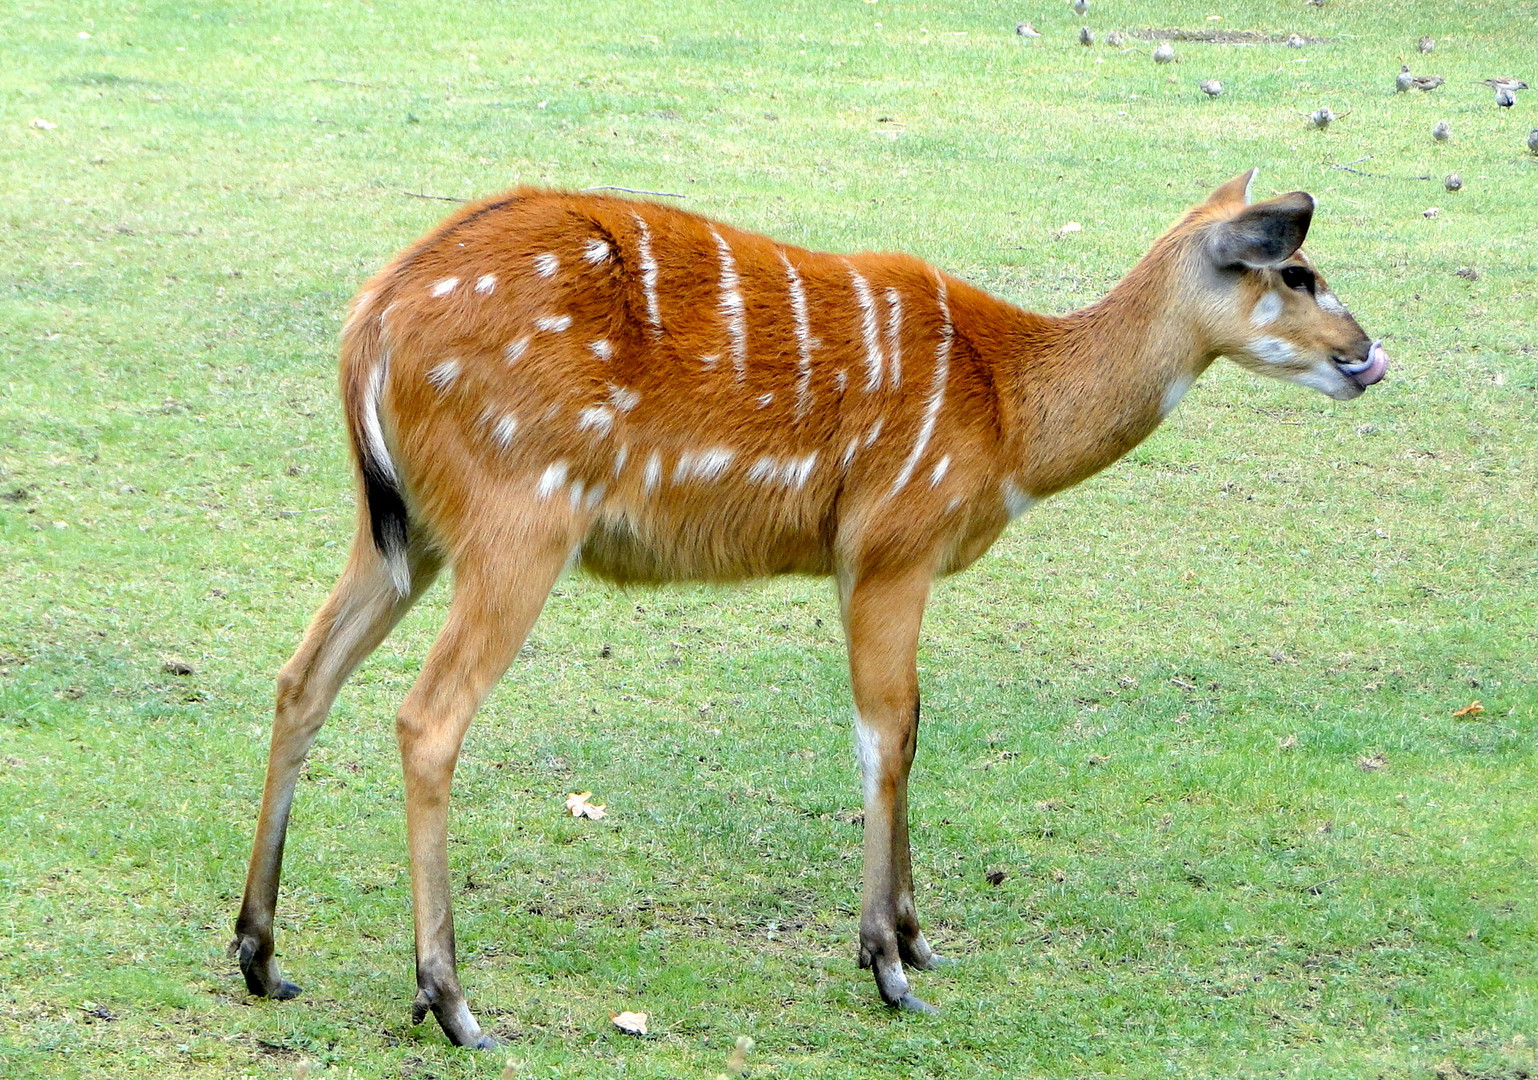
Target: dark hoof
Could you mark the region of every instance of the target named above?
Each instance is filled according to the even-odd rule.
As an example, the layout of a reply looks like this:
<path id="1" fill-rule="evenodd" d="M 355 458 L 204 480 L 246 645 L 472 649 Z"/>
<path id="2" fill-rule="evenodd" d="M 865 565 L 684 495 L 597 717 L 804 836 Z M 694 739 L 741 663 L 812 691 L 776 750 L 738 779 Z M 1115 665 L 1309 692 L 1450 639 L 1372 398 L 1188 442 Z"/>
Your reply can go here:
<path id="1" fill-rule="evenodd" d="M 237 937 L 229 947 L 229 951 L 237 960 L 248 990 L 252 995 L 277 1000 L 291 1000 L 302 992 L 299 986 L 282 978 L 278 973 L 277 967 L 270 954 L 259 958 L 260 949 L 253 938 Z"/>
<path id="2" fill-rule="evenodd" d="M 903 995 L 894 1003 L 896 1008 L 902 1011 L 918 1014 L 929 1015 L 937 1014 L 940 1009 L 909 993 Z"/>
<path id="3" fill-rule="evenodd" d="M 490 1050 L 498 1048 L 497 1040 L 491 1036 L 483 1033 L 475 1043 L 466 1048 L 476 1050 Z"/>
<path id="4" fill-rule="evenodd" d="M 280 980 L 277 990 L 265 995 L 276 1000 L 290 1000 L 302 994 L 302 988 L 288 980 Z"/>

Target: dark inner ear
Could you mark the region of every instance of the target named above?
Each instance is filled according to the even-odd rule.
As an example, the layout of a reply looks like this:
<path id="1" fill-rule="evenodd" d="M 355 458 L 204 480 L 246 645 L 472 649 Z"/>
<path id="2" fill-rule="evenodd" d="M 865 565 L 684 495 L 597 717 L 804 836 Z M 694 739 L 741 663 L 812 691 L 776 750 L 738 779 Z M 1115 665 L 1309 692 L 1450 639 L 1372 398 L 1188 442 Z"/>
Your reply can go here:
<path id="1" fill-rule="evenodd" d="M 1222 267 L 1242 266 L 1252 268 L 1273 267 L 1283 262 L 1301 247 L 1308 231 L 1315 205 L 1313 197 L 1303 192 L 1294 192 L 1248 207 L 1228 220 L 1213 225 L 1209 231 L 1208 252 L 1214 263 Z"/>

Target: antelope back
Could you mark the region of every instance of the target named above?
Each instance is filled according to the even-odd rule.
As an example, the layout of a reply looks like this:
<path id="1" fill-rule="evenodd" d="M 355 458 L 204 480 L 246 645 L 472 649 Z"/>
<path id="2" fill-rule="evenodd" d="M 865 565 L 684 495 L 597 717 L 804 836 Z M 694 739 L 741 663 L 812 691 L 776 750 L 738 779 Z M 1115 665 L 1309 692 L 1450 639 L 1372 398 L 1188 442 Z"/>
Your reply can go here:
<path id="1" fill-rule="evenodd" d="M 997 468 L 1001 405 L 976 342 L 1000 341 L 1025 315 L 906 255 L 833 256 L 788 246 L 665 206 L 612 198 L 522 190 L 459 212 L 371 281 L 357 299 L 344 334 L 344 390 L 361 458 L 382 457 L 398 479 L 411 515 L 450 556 L 469 543 L 484 551 L 531 514 L 572 524 L 587 568 L 619 581 L 741 578 L 788 571 L 827 572 L 842 560 L 933 558 L 947 564 L 976 557 L 1008 519 Z"/>

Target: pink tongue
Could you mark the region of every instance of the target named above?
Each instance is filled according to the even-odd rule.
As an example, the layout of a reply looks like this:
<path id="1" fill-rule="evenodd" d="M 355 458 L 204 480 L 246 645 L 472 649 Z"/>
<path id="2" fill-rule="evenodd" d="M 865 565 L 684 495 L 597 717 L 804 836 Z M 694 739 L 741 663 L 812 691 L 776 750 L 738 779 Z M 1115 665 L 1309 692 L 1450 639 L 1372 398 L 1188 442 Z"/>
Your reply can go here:
<path id="1" fill-rule="evenodd" d="M 1370 349 L 1368 359 L 1370 364 L 1367 368 L 1352 377 L 1363 387 L 1373 385 L 1383 378 L 1389 365 L 1389 357 L 1380 342 L 1374 342 Z"/>

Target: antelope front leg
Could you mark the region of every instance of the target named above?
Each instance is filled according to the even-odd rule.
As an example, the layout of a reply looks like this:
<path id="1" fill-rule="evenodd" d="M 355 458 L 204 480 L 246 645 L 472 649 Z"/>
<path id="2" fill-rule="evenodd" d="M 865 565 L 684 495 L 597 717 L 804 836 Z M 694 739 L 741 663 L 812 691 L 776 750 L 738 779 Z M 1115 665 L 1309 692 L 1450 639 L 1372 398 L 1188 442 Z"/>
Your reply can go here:
<path id="1" fill-rule="evenodd" d="M 919 707 L 916 656 L 919 629 L 929 588 L 929 574 L 908 572 L 900 576 L 841 581 L 840 596 L 848 648 L 855 707 L 855 735 L 864 788 L 864 870 L 859 963 L 872 970 L 884 1001 L 909 1011 L 930 1012 L 933 1008 L 912 994 L 903 965 L 927 971 L 940 963 L 921 932 L 914 902 L 907 815 L 907 782 L 916 747 Z"/>

